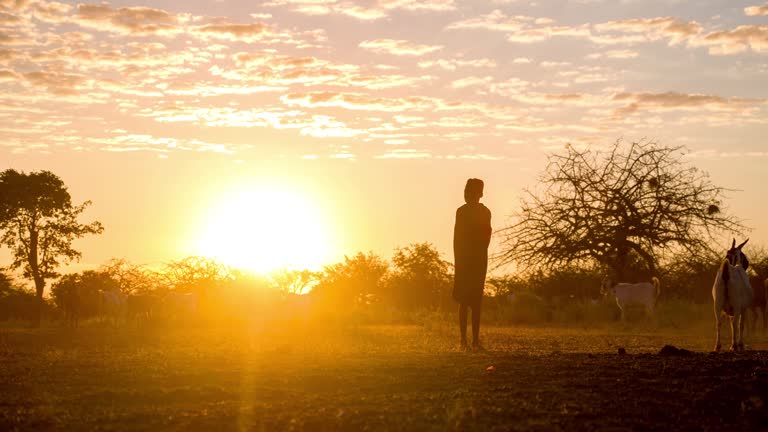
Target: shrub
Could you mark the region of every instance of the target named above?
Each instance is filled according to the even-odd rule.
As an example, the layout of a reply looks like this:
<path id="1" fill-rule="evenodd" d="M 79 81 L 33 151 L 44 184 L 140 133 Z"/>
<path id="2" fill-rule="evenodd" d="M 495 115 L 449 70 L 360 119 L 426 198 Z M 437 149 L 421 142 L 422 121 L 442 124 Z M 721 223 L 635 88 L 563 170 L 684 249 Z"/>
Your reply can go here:
<path id="1" fill-rule="evenodd" d="M 619 315 L 618 307 L 613 303 L 585 301 L 577 301 L 567 301 L 560 303 L 557 307 L 553 308 L 552 317 L 553 322 L 564 324 L 582 323 L 583 324 L 595 324 L 611 322 L 617 319 Z"/>
<path id="2" fill-rule="evenodd" d="M 525 292 L 517 294 L 512 301 L 505 305 L 500 305 L 497 312 L 498 316 L 502 323 L 515 324 L 539 324 L 549 322 L 552 314 L 548 305 L 542 298 L 534 294 Z"/>

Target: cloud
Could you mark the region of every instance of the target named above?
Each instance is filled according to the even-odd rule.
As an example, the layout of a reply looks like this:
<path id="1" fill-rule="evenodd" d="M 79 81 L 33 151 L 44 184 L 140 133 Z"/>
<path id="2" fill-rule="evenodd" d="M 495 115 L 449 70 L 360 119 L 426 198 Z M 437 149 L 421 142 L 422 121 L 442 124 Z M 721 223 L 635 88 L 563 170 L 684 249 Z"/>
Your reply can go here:
<path id="1" fill-rule="evenodd" d="M 298 130 L 299 134 L 319 138 L 349 138 L 364 134 L 364 130 L 349 127 L 346 123 L 328 115 L 315 114 L 311 115 L 297 110 L 271 109 L 260 109 L 242 110 L 234 108 L 202 108 L 168 106 L 144 111 L 141 116 L 152 118 L 159 123 L 191 123 L 207 127 L 242 128 L 267 127 L 279 130 Z"/>
<path id="2" fill-rule="evenodd" d="M 404 40 L 382 39 L 376 39 L 372 40 L 367 40 L 360 43 L 359 47 L 375 53 L 383 53 L 401 56 L 420 56 L 441 50 L 443 46 L 428 45 L 418 44 Z"/>
<path id="3" fill-rule="evenodd" d="M 630 50 L 609 50 L 607 51 L 599 52 L 591 54 L 586 56 L 587 59 L 600 59 L 604 58 L 615 59 L 631 59 L 636 58 L 640 55 L 636 51 Z"/>
<path id="4" fill-rule="evenodd" d="M 236 152 L 231 146 L 224 144 L 211 143 L 197 139 L 181 139 L 170 137 L 158 137 L 148 134 L 126 134 L 105 138 L 89 138 L 88 142 L 99 146 L 100 150 L 111 152 L 130 152 L 145 151 L 167 153 L 178 151 L 198 152 L 232 154 Z"/>
<path id="5" fill-rule="evenodd" d="M 744 13 L 748 16 L 764 16 L 768 15 L 768 2 L 767 2 L 760 6 L 752 6 L 744 8 Z"/>
<path id="6" fill-rule="evenodd" d="M 7 64 L 17 60 L 24 60 L 28 58 L 27 54 L 21 50 L 11 49 L 0 49 L 0 63 Z"/>
<path id="7" fill-rule="evenodd" d="M 504 33 L 508 41 L 514 43 L 534 43 L 546 41 L 555 37 L 583 38 L 597 45 L 632 45 L 662 41 L 666 41 L 668 45 L 673 46 L 685 43 L 687 47 L 709 47 L 709 54 L 722 55 L 744 52 L 750 49 L 760 53 L 768 51 L 768 26 L 743 25 L 734 29 L 706 32 L 701 24 L 695 21 L 689 21 L 674 17 L 660 17 L 618 20 L 594 24 L 585 24 L 570 26 L 555 26 L 553 20 L 523 16 L 508 16 L 500 10 L 495 10 L 487 14 L 451 23 L 445 27 L 446 30 L 479 29 Z M 636 51 L 618 49 L 592 54 L 587 59 L 609 58 L 618 59 L 637 58 Z M 751 12 L 761 13 L 764 7 L 768 10 L 768 4 L 757 9 L 746 8 Z"/>
<path id="8" fill-rule="evenodd" d="M 639 19 L 632 19 L 613 21 L 597 24 L 593 27 L 599 32 L 633 33 L 642 35 L 646 41 L 653 41 L 663 39 L 669 39 L 669 44 L 674 45 L 686 41 L 700 33 L 703 27 L 696 21 L 686 21 L 672 17 L 655 17 L 657 18 Z M 603 36 L 592 40 L 601 43 L 609 43 L 610 37 Z M 620 35 L 618 40 L 622 40 Z"/>
<path id="9" fill-rule="evenodd" d="M 494 78 L 490 76 L 478 77 L 474 76 L 470 76 L 452 81 L 450 86 L 454 89 L 462 89 L 466 88 L 475 87 L 488 88 L 490 84 L 494 82 Z"/>
<path id="10" fill-rule="evenodd" d="M 471 59 L 467 60 L 457 59 L 449 59 L 427 60 L 418 62 L 418 67 L 426 69 L 429 68 L 439 68 L 451 71 L 466 67 L 481 68 L 496 68 L 497 64 L 495 60 L 486 58 L 482 58 L 478 59 Z"/>
<path id="11" fill-rule="evenodd" d="M 451 23 L 446 28 L 446 30 L 471 29 L 481 29 L 502 32 L 516 32 L 524 29 L 528 27 L 529 23 L 535 21 L 535 18 L 523 16 L 508 17 L 505 13 L 497 9 L 489 13 L 475 18 L 471 18 Z"/>
<path id="12" fill-rule="evenodd" d="M 422 76 L 394 75 L 351 75 L 339 80 L 327 83 L 333 85 L 345 86 L 362 87 L 375 90 L 402 87 L 415 87 L 431 81 L 436 78 L 428 75 Z"/>
<path id="13" fill-rule="evenodd" d="M 258 83 L 262 85 L 277 86 L 286 86 L 296 84 L 311 86 L 321 85 L 345 87 L 363 87 L 371 89 L 382 89 L 400 87 L 413 87 L 431 81 L 434 77 L 427 75 L 418 75 L 414 76 L 394 74 L 366 73 L 357 65 L 334 62 L 311 56 L 291 56 L 278 54 L 268 51 L 236 53 L 233 57 L 236 68 L 224 68 L 217 65 L 212 66 L 210 71 L 213 75 L 244 83 Z"/>
<path id="14" fill-rule="evenodd" d="M 12 26 L 22 21 L 22 19 L 18 16 L 0 11 L 0 26 Z"/>
<path id="15" fill-rule="evenodd" d="M 33 8 L 32 14 L 38 20 L 51 23 L 58 23 L 65 22 L 69 13 L 73 10 L 73 6 L 68 4 L 61 3 L 53 1 L 49 2 L 45 1 L 38 1 L 32 4 Z"/>
<path id="16" fill-rule="evenodd" d="M 612 101 L 627 104 L 616 111 L 616 115 L 625 116 L 641 111 L 648 111 L 652 112 L 681 110 L 686 111 L 694 110 L 725 111 L 748 113 L 757 110 L 765 101 L 755 99 L 733 98 L 725 98 L 720 96 L 696 94 L 688 94 L 676 92 L 667 92 L 663 93 L 619 93 L 612 96 Z"/>
<path id="17" fill-rule="evenodd" d="M 551 26 L 554 20 L 543 17 L 536 18 L 528 16 L 508 16 L 500 10 L 495 10 L 490 13 L 478 17 L 450 23 L 445 30 L 480 29 L 504 33 L 510 43 L 532 43 L 544 41 L 558 36 L 587 37 L 591 35 L 589 24 L 574 26 Z"/>
<path id="18" fill-rule="evenodd" d="M 15 46 L 19 47 L 34 46 L 41 45 L 33 39 L 20 34 L 12 33 L 4 33 L 0 32 L 0 46 L 10 47 Z"/>
<path id="19" fill-rule="evenodd" d="M 448 116 L 439 118 L 437 121 L 430 122 L 430 125 L 446 128 L 482 128 L 488 125 L 488 122 L 478 117 L 466 116 Z"/>
<path id="20" fill-rule="evenodd" d="M 18 81 L 21 77 L 20 75 L 12 70 L 6 69 L 0 69 L 0 82 L 11 81 Z"/>
<path id="21" fill-rule="evenodd" d="M 0 7 L 8 10 L 15 11 L 19 11 L 23 10 L 28 7 L 31 2 L 30 0 L 0 0 Z"/>
<path id="22" fill-rule="evenodd" d="M 731 30 L 718 31 L 709 33 L 691 42 L 693 46 L 704 46 L 709 48 L 709 53 L 713 55 L 726 55 L 746 52 L 749 48 L 753 51 L 761 53 L 768 52 L 768 26 L 762 26 L 744 25 Z"/>
<path id="23" fill-rule="evenodd" d="M 179 26 L 185 20 L 164 10 L 147 7 L 124 7 L 117 9 L 112 9 L 108 4 L 78 4 L 72 21 L 82 26 L 104 31 L 135 35 L 175 36 L 184 30 Z"/>
<path id="24" fill-rule="evenodd" d="M 197 35 L 203 39 L 214 39 L 252 43 L 264 40 L 274 35 L 268 26 L 260 23 L 241 24 L 227 23 L 222 24 L 208 24 L 191 28 L 192 33 Z"/>
<path id="25" fill-rule="evenodd" d="M 383 154 L 375 156 L 376 159 L 424 159 L 431 158 L 434 156 L 429 152 L 424 150 L 412 149 L 393 149 L 388 151 Z"/>
<path id="26" fill-rule="evenodd" d="M 377 20 L 383 18 L 387 16 L 386 12 L 380 9 L 370 8 L 366 8 L 355 4 L 351 4 L 347 6 L 340 9 L 340 13 L 344 15 L 358 19 L 364 21 L 372 21 Z"/>
<path id="27" fill-rule="evenodd" d="M 58 72 L 42 71 L 36 71 L 23 74 L 25 80 L 34 86 L 44 87 L 51 93 L 59 95 L 76 95 L 81 89 L 88 87 L 89 81 L 85 75 Z"/>
<path id="28" fill-rule="evenodd" d="M 281 101 L 287 105 L 307 108 L 326 107 L 337 107 L 352 110 L 382 111 L 387 112 L 420 111 L 428 110 L 434 107 L 434 103 L 428 99 L 416 96 L 397 98 L 380 97 L 359 93 L 319 92 L 290 93 L 281 97 Z"/>
<path id="29" fill-rule="evenodd" d="M 297 31 L 280 30 L 277 26 L 260 23 L 235 23 L 224 21 L 200 25 L 190 26 L 187 31 L 192 35 L 204 40 L 213 40 L 248 43 L 285 44 L 294 45 L 300 48 L 311 48 L 320 46 L 326 39 L 325 30 Z"/>
<path id="30" fill-rule="evenodd" d="M 324 0 L 273 0 L 261 5 L 267 7 L 288 7 L 294 12 L 307 15 L 328 15 L 333 14 L 346 16 L 365 21 L 371 21 L 388 17 L 392 11 L 397 10 L 416 12 L 441 12 L 457 10 L 454 0 L 379 0 L 371 5 L 362 5 L 358 2 L 350 1 Z"/>

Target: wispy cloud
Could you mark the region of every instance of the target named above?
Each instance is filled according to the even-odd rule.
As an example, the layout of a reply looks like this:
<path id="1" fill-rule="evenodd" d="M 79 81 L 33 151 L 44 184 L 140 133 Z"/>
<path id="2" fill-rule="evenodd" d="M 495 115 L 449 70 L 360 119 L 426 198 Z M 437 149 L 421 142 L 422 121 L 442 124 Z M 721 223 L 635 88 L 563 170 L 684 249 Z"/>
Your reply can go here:
<path id="1" fill-rule="evenodd" d="M 365 40 L 359 44 L 360 47 L 369 51 L 376 53 L 383 53 L 401 56 L 420 56 L 441 50 L 443 47 L 439 45 L 425 45 L 412 42 L 405 40 L 383 39 Z"/>
<path id="2" fill-rule="evenodd" d="M 362 5 L 358 2 L 350 1 L 326 0 L 273 0 L 261 5 L 267 7 L 286 7 L 295 13 L 319 16 L 332 14 L 345 16 L 365 21 L 378 20 L 389 16 L 391 11 L 398 10 L 416 12 L 443 12 L 456 10 L 455 0 L 380 0 L 370 4 Z"/>
<path id="3" fill-rule="evenodd" d="M 748 16 L 764 16 L 768 15 L 768 2 L 758 6 L 752 6 L 744 8 L 744 13 Z"/>

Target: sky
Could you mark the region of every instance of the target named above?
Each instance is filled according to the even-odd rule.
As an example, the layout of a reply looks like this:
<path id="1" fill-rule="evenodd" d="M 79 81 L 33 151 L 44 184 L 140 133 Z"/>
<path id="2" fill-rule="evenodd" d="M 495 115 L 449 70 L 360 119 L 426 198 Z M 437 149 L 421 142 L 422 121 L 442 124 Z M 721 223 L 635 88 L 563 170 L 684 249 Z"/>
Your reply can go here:
<path id="1" fill-rule="evenodd" d="M 452 228 L 467 177 L 478 177 L 486 182 L 484 202 L 492 211 L 495 230 L 509 223 L 525 187 L 534 186 L 550 154 L 563 151 L 565 144 L 600 149 L 617 140 L 653 140 L 665 145 L 685 146 L 685 161 L 707 171 L 715 184 L 731 189 L 725 208 L 747 223 L 752 244 L 768 244 L 768 169 L 768 2 L 723 0 L 585 0 L 533 1 L 387 0 L 360 2 L 340 0 L 207 1 L 118 1 L 94 3 L 0 0 L 0 169 L 51 170 L 64 180 L 76 202 L 93 201 L 81 221 L 100 220 L 105 233 L 76 241 L 83 260 L 63 270 L 96 267 L 115 257 L 150 266 L 191 255 L 210 255 L 258 269 L 280 265 L 317 267 L 363 250 L 390 257 L 394 249 L 415 242 L 430 242 L 450 260 Z"/>

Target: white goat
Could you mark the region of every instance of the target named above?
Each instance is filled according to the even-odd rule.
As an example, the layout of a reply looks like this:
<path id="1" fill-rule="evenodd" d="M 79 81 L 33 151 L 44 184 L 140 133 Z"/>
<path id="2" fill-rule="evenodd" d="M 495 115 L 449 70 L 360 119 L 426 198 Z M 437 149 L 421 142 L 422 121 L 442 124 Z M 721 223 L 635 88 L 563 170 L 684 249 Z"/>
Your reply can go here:
<path id="1" fill-rule="evenodd" d="M 747 243 L 748 239 L 736 248 L 734 239 L 730 250 L 726 252 L 726 257 L 719 269 L 712 290 L 716 323 L 716 339 L 715 352 L 719 351 L 721 347 L 720 330 L 723 313 L 729 317 L 731 324 L 732 342 L 731 351 L 744 350 L 744 344 L 743 337 L 745 313 L 753 301 L 753 291 L 743 265 L 746 258 L 740 250 Z"/>
<path id="2" fill-rule="evenodd" d="M 614 284 L 607 276 L 602 280 L 601 290 L 601 294 L 605 295 L 612 294 L 615 298 L 618 306 L 621 312 L 621 320 L 625 321 L 625 309 L 628 304 L 642 304 L 645 308 L 647 314 L 653 317 L 657 300 L 660 293 L 660 282 L 658 278 L 652 277 L 651 282 L 633 283 L 635 284 L 625 283 Z"/>

